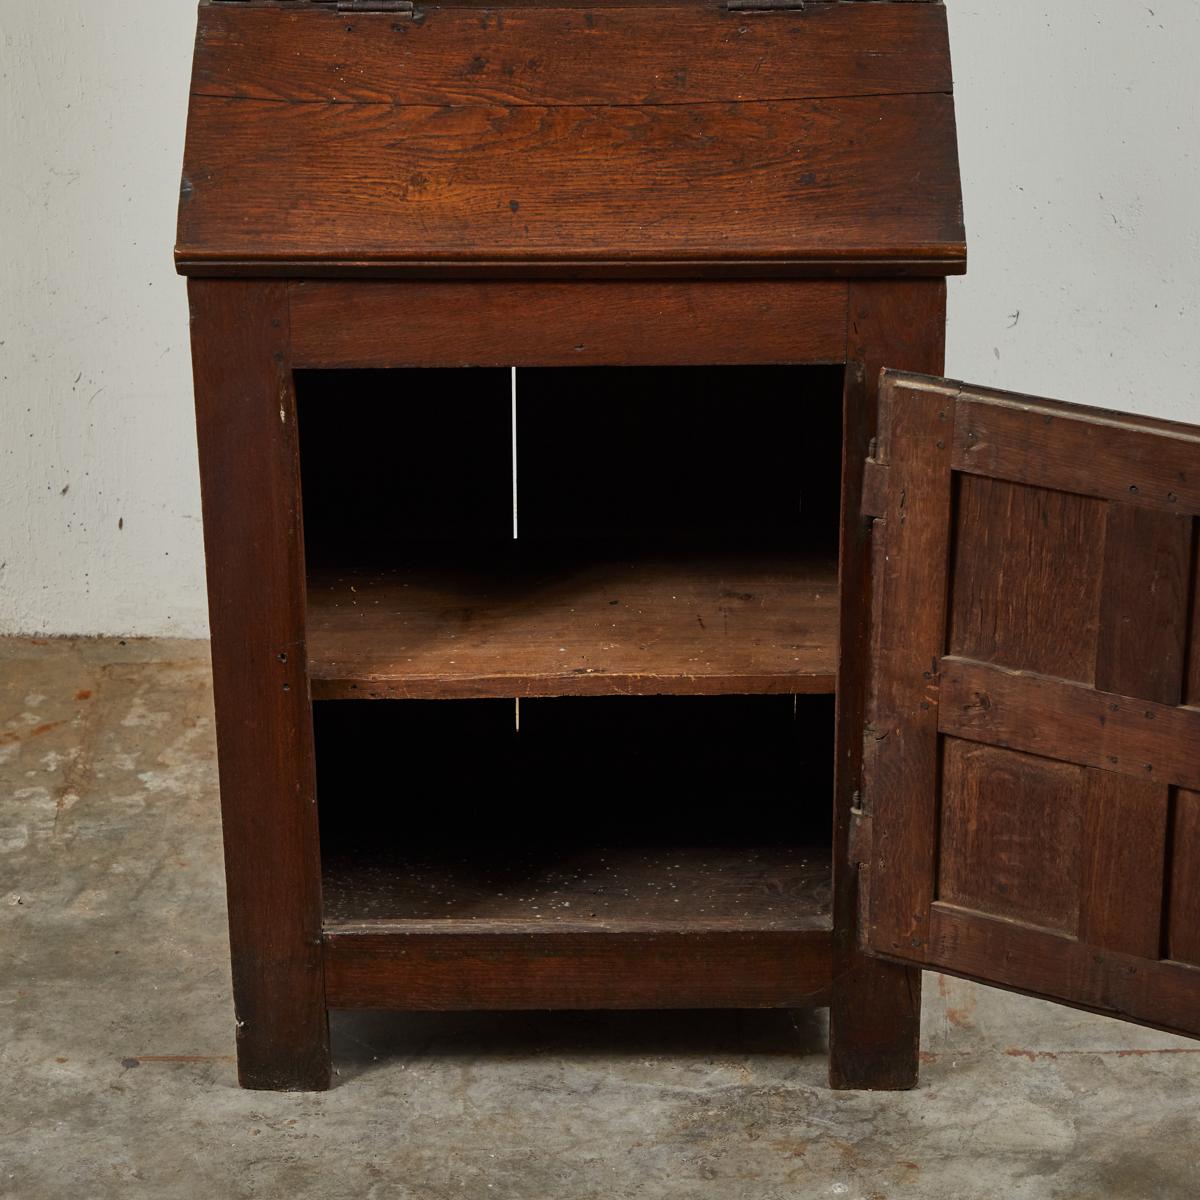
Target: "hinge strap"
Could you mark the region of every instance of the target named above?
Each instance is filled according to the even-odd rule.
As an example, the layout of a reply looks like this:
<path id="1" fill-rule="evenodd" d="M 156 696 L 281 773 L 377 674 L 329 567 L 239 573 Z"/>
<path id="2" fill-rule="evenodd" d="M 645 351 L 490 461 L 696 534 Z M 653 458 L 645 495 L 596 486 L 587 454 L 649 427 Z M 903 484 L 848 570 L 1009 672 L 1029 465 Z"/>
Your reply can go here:
<path id="1" fill-rule="evenodd" d="M 886 516 L 887 500 L 888 467 L 872 457 L 865 460 L 862 491 L 861 512 L 864 517 L 878 519 Z"/>
<path id="2" fill-rule="evenodd" d="M 413 17 L 417 16 L 413 0 L 307 0 L 310 7 L 350 13 L 384 13 Z M 214 0 L 214 2 L 225 4 L 247 4 L 251 0 Z M 295 3 L 288 3 L 286 7 L 296 7 Z"/>
<path id="3" fill-rule="evenodd" d="M 414 11 L 414 5 L 412 0 L 337 0 L 336 9 L 340 12 L 369 12 L 398 14 L 412 16 Z"/>
<path id="4" fill-rule="evenodd" d="M 870 862 L 873 837 L 873 824 L 871 815 L 862 808 L 860 795 L 855 793 L 855 802 L 850 815 L 848 854 L 851 864 L 865 864 Z"/>
<path id="5" fill-rule="evenodd" d="M 783 10 L 803 11 L 805 7 L 805 0 L 726 0 L 726 10 L 739 12 Z"/>

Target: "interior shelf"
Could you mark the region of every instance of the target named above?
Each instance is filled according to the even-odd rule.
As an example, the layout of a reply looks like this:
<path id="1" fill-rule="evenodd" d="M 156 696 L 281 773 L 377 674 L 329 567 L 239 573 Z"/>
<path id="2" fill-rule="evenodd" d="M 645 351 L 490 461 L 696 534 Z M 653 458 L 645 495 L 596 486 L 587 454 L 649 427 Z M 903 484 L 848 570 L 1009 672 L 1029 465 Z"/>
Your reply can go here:
<path id="1" fill-rule="evenodd" d="M 318 570 L 310 576 L 308 623 L 309 672 L 314 699 L 408 699 L 630 695 L 694 695 L 834 692 L 838 622 L 836 563 L 822 558 L 802 560 L 780 553 L 598 555 L 592 550 L 575 562 L 514 547 L 508 551 L 459 555 L 456 563 L 422 561 L 384 571 Z"/>
<path id="2" fill-rule="evenodd" d="M 413 933 L 421 922 L 434 934 L 462 921 L 481 927 L 526 928 L 534 932 L 614 930 L 702 931 L 720 929 L 794 931 L 830 929 L 830 848 L 766 845 L 681 847 L 573 844 L 494 856 L 465 855 L 455 849 L 414 855 L 386 852 L 344 854 L 326 859 L 324 886 L 326 928 L 372 923 L 409 924 Z"/>

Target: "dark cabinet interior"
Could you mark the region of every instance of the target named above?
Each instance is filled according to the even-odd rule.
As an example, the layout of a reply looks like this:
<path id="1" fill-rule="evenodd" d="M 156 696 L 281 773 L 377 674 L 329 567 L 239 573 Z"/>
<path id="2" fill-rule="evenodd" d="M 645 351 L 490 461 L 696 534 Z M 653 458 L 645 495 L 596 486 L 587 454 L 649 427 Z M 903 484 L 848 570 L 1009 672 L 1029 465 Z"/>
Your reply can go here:
<path id="1" fill-rule="evenodd" d="M 722 922 L 750 929 L 831 928 L 830 852 L 832 705 L 829 697 L 592 697 L 532 700 L 521 704 L 518 728 L 512 700 L 318 702 L 315 717 L 326 924 L 352 924 L 363 920 L 509 922 L 583 931 L 619 922 L 700 933 Z"/>
<path id="2" fill-rule="evenodd" d="M 699 932 L 715 927 L 827 930 L 831 927 L 831 818 L 843 369 L 768 367 L 549 368 L 515 372 L 496 369 L 301 372 L 297 391 L 325 923 L 352 924 L 363 920 L 525 922 L 583 930 L 615 920 Z"/>

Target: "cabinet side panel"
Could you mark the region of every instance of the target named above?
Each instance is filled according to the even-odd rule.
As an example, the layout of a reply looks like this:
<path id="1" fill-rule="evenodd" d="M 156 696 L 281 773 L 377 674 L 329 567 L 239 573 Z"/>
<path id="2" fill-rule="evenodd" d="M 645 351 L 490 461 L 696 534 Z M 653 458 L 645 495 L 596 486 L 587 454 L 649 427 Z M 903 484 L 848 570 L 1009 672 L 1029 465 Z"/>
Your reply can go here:
<path id="1" fill-rule="evenodd" d="M 312 737 L 304 647 L 304 574 L 295 413 L 288 348 L 286 285 L 196 281 L 190 285 L 195 386 L 208 579 L 219 764 L 240 1078 L 243 1086 L 279 1090 L 327 1088 L 330 1066 L 322 967 L 320 879 Z"/>

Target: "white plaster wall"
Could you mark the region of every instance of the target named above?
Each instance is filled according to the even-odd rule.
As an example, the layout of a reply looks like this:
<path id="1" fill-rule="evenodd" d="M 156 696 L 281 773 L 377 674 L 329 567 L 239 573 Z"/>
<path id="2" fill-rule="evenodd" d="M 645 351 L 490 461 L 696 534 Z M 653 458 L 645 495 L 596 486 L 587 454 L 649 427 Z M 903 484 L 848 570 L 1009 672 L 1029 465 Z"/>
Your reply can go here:
<path id="1" fill-rule="evenodd" d="M 203 635 L 207 629 L 185 292 L 170 263 L 195 8 L 186 0 L 135 0 L 104 4 L 88 0 L 0 0 L 0 564 L 0 631 Z"/>
<path id="2" fill-rule="evenodd" d="M 170 262 L 194 15 L 192 0 L 0 2 L 0 631 L 204 635 L 206 623 L 184 290 Z M 948 373 L 979 382 L 1200 422 L 1200 4 L 1192 0 L 949 0 L 971 260 L 969 277 L 951 284 Z"/>
<path id="3" fill-rule="evenodd" d="M 950 284 L 947 373 L 969 381 L 1200 423 L 1200 4 L 1195 0 L 949 0 L 969 254 L 969 275 Z"/>

